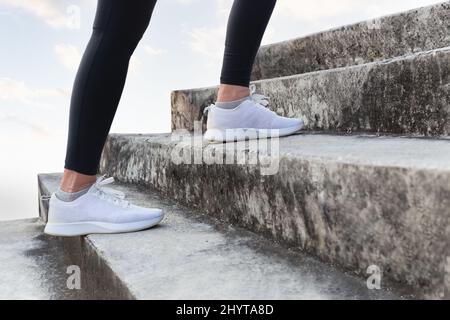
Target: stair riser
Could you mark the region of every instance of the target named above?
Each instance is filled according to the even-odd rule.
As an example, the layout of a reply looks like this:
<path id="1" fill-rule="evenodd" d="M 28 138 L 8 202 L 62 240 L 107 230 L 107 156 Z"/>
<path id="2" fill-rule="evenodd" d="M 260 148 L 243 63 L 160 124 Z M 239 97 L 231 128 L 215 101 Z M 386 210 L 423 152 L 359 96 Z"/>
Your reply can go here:
<path id="1" fill-rule="evenodd" d="M 349 68 L 332 70 L 256 82 L 258 91 L 271 97 L 271 104 L 280 115 L 291 117 L 299 117 L 305 120 L 307 130 L 334 132 L 369 132 L 434 136 L 448 135 L 450 131 L 450 49 L 441 49 L 383 63 L 374 63 Z M 216 99 L 216 87 L 194 90 L 178 91 L 172 92 L 172 130 L 186 129 L 192 131 L 194 127 L 194 122 L 202 120 L 203 109 Z"/>
<path id="2" fill-rule="evenodd" d="M 438 48 L 450 46 L 450 2 L 444 3 L 382 18 L 343 27 L 305 37 L 265 46 L 260 49 L 256 61 L 252 77 L 253 80 L 267 79 L 347 66 L 356 65 Z"/>
<path id="3" fill-rule="evenodd" d="M 99 253 L 94 243 L 87 237 L 72 237 L 70 238 L 45 236 L 51 238 L 63 250 L 64 254 L 68 256 L 72 262 L 80 267 L 82 274 L 81 279 L 83 292 L 87 299 L 111 299 L 116 300 L 135 299 L 134 295 L 130 292 L 129 288 L 122 282 L 104 259 Z M 39 212 L 42 220 L 46 223 L 48 215 L 48 201 L 43 201 L 41 197 L 49 197 L 57 189 L 62 176 L 61 174 L 46 174 L 44 175 L 38 175 Z"/>
<path id="4" fill-rule="evenodd" d="M 368 266 L 377 265 L 382 269 L 386 278 L 408 284 L 420 290 L 426 297 L 439 298 L 444 289 L 446 253 L 448 242 L 446 227 L 448 223 L 450 200 L 449 172 L 431 171 L 340 164 L 311 159 L 281 159 L 279 173 L 274 176 L 263 176 L 257 167 L 230 165 L 175 165 L 171 160 L 172 146 L 141 140 L 126 139 L 115 135 L 109 138 L 102 161 L 101 170 L 125 182 L 144 184 L 158 189 L 168 196 L 182 203 L 198 208 L 212 215 L 313 254 L 328 262 L 340 265 L 349 270 L 365 275 Z"/>

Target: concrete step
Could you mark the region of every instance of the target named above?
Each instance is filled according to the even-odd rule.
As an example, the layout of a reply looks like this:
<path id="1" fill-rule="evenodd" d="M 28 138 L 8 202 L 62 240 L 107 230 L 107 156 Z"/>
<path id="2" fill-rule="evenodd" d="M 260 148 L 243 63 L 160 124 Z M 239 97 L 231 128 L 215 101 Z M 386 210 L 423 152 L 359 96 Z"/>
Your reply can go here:
<path id="1" fill-rule="evenodd" d="M 253 233 L 224 224 L 205 215 L 201 211 L 191 210 L 176 204 L 148 188 L 143 189 L 136 186 L 119 184 L 113 188 L 125 192 L 130 200 L 140 205 L 163 208 L 167 215 L 161 226 L 144 232 L 118 235 L 92 235 L 78 239 L 82 242 L 84 252 L 82 274 L 91 279 L 101 279 L 103 284 L 108 284 L 110 290 L 123 298 L 138 299 L 397 299 L 405 289 L 401 288 L 377 290 L 368 290 L 366 282 L 352 275 L 345 274 L 302 254 L 287 250 Z M 56 190 L 60 177 L 59 173 L 49 175 L 39 175 L 39 185 L 42 196 Z M 41 214 L 46 214 L 46 207 L 41 207 Z M 75 240 L 61 239 L 69 242 Z"/>
<path id="2" fill-rule="evenodd" d="M 69 267 L 79 263 L 65 254 L 64 246 L 57 240 L 45 237 L 43 233 L 44 224 L 38 218 L 29 220 L 21 220 L 0 222 L 0 300 L 33 300 L 38 299 L 42 300 L 55 299 L 85 299 L 96 298 L 89 295 L 87 290 L 71 290 L 67 285 L 68 276 L 67 271 Z"/>
<path id="3" fill-rule="evenodd" d="M 253 73 L 253 80 L 269 79 L 279 77 L 306 73 L 320 70 L 331 69 L 377 61 L 404 55 L 450 46 L 450 2 L 443 3 L 350 25 L 303 37 L 265 46 L 260 49 L 256 61 Z"/>
<path id="4" fill-rule="evenodd" d="M 307 130 L 315 130 L 337 132 L 368 132 L 402 134 L 429 136 L 444 136 L 450 134 L 450 47 L 437 50 L 356 66 L 259 81 L 255 83 L 258 91 L 270 97 L 272 109 L 282 115 L 290 117 L 299 117 L 305 120 Z M 193 132 L 196 120 L 205 122 L 203 111 L 207 106 L 215 101 L 217 87 L 190 90 L 173 91 L 172 96 L 172 130 L 186 129 Z"/>
<path id="5" fill-rule="evenodd" d="M 450 236 L 449 228 L 450 204 L 450 140 L 439 140 L 367 136 L 300 135 L 277 140 L 262 140 L 258 146 L 241 143 L 202 145 L 202 139 L 188 135 L 173 137 L 166 135 L 111 135 L 106 145 L 101 164 L 101 171 L 114 176 L 121 181 L 138 184 L 157 189 L 168 197 L 232 224 L 241 226 L 284 244 L 314 255 L 324 261 L 335 264 L 363 276 L 369 266 L 378 266 L 383 272 L 383 278 L 413 286 L 426 298 L 443 298 L 448 291 L 449 284 L 445 282 Z"/>

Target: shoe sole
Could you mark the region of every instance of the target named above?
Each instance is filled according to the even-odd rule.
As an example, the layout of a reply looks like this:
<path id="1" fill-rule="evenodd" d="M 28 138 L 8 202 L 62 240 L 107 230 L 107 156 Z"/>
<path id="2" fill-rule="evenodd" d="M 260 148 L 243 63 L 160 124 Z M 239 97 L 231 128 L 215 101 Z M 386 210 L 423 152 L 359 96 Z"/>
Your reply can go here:
<path id="1" fill-rule="evenodd" d="M 264 139 L 282 137 L 291 135 L 303 129 L 304 125 L 303 123 L 296 126 L 280 129 L 254 129 L 250 128 L 246 129 L 225 129 L 227 130 L 219 129 L 210 129 L 206 131 L 204 135 L 204 139 L 210 142 L 229 142 L 249 140 Z"/>
<path id="2" fill-rule="evenodd" d="M 43 233 L 53 236 L 68 237 L 80 236 L 92 234 L 108 234 L 127 233 L 140 231 L 148 229 L 157 225 L 163 220 L 164 216 L 163 216 L 152 219 L 138 222 L 117 224 L 113 223 L 91 222 L 65 223 L 47 223 Z"/>

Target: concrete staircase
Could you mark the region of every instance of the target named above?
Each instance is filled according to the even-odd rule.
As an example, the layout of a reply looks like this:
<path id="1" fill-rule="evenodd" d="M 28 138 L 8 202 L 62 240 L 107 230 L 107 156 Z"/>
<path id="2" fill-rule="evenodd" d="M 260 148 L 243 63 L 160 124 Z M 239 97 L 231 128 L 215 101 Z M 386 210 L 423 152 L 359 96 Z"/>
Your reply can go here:
<path id="1" fill-rule="evenodd" d="M 417 136 L 446 136 L 450 134 L 450 48 L 448 47 L 376 62 L 285 77 L 261 80 L 254 83 L 258 91 L 271 97 L 272 107 L 279 115 L 304 118 L 307 130 L 348 133 L 365 132 L 384 134 L 405 134 Z M 204 125 L 207 119 L 203 117 L 203 110 L 215 100 L 217 87 L 172 92 L 172 100 L 173 130 L 193 130 L 196 121 L 203 121 Z"/>
<path id="2" fill-rule="evenodd" d="M 444 136 L 450 133 L 450 26 L 450 2 L 440 4 L 387 17 L 364 22 L 297 39 L 262 47 L 257 59 L 253 77 L 260 92 L 271 97 L 275 111 L 286 116 L 304 118 L 308 129 L 332 132 L 365 132 L 435 136 Z M 202 121 L 203 109 L 215 101 L 216 87 L 174 91 L 172 95 L 172 130 L 184 129 L 193 130 L 195 121 Z"/>
<path id="3" fill-rule="evenodd" d="M 258 56 L 253 78 L 259 91 L 271 97 L 272 107 L 281 115 L 302 117 L 307 123 L 306 133 L 278 140 L 206 145 L 193 129 L 202 129 L 204 108 L 215 100 L 216 87 L 175 91 L 172 95 L 172 127 L 175 135 L 111 135 L 106 144 L 101 164 L 101 172 L 114 176 L 124 184 L 118 187 L 140 204 L 165 207 L 169 217 L 162 227 L 142 233 L 116 236 L 94 235 L 65 242 L 89 273 L 87 287 L 109 289 L 110 297 L 135 298 L 235 298 L 264 299 L 339 298 L 370 299 L 399 297 L 441 299 L 449 298 L 450 230 L 450 1 L 440 4 L 263 47 Z M 59 175 L 40 175 L 39 180 L 40 195 L 49 195 L 57 186 Z M 383 291 L 368 290 L 365 282 L 368 270 L 381 270 Z M 46 220 L 46 202 L 40 201 L 41 217 Z"/>
<path id="4" fill-rule="evenodd" d="M 201 146 L 189 143 L 191 135 L 183 136 L 185 144 L 174 142 L 169 135 L 112 135 L 107 144 L 102 162 L 102 171 L 116 177 L 121 181 L 157 189 L 165 196 L 215 217 L 226 223 L 243 227 L 289 247 L 308 253 L 343 269 L 364 276 L 368 267 L 374 265 L 383 270 L 383 279 L 410 285 L 427 297 L 439 297 L 444 293 L 445 266 L 449 243 L 450 185 L 450 142 L 446 140 L 430 140 L 411 138 L 380 137 L 371 135 L 341 136 L 311 134 L 285 138 L 280 141 L 278 173 L 271 175 L 273 167 L 260 162 L 254 165 L 228 164 L 184 164 L 174 163 L 177 154 L 202 156 L 205 163 L 211 162 L 211 155 L 219 155 L 219 159 L 239 158 L 244 160 L 252 151 L 245 143 Z"/>
<path id="5" fill-rule="evenodd" d="M 205 146 L 196 136 L 188 133 L 205 124 L 203 109 L 215 100 L 217 87 L 174 91 L 172 95 L 172 128 L 179 136 L 111 135 L 104 152 L 101 170 L 125 182 L 148 186 L 181 203 L 201 210 L 230 224 L 238 225 L 350 271 L 363 275 L 370 265 L 380 266 L 385 279 L 409 285 L 428 298 L 442 298 L 448 290 L 445 271 L 449 254 L 450 176 L 450 14 L 450 1 L 440 4 L 320 33 L 307 37 L 274 44 L 261 48 L 253 75 L 258 91 L 271 97 L 272 110 L 286 116 L 304 118 L 307 126 L 307 133 L 279 140 L 279 154 L 270 156 L 278 158 L 276 174 L 266 175 L 270 168 L 257 161 L 255 165 L 247 165 L 251 154 L 262 155 L 244 143 Z M 234 157 L 247 164 L 224 164 L 226 159 Z"/>
<path id="6" fill-rule="evenodd" d="M 168 215 L 161 226 L 144 232 L 119 235 L 91 235 L 86 237 L 69 239 L 60 239 L 72 263 L 80 266 L 82 273 L 82 292 L 88 297 L 103 295 L 103 298 L 118 299 L 260 299 L 394 299 L 413 297 L 409 288 L 386 283 L 381 290 L 369 290 L 365 281 L 350 273 L 344 273 L 299 252 L 289 250 L 256 234 L 209 217 L 205 212 L 181 206 L 151 188 L 128 184 L 117 184 L 115 189 L 125 192 L 131 202 L 150 207 L 162 207 Z M 41 196 L 50 195 L 58 186 L 61 174 L 39 175 L 39 188 Z M 44 219 L 48 211 L 45 200 L 41 205 L 41 215 Z"/>

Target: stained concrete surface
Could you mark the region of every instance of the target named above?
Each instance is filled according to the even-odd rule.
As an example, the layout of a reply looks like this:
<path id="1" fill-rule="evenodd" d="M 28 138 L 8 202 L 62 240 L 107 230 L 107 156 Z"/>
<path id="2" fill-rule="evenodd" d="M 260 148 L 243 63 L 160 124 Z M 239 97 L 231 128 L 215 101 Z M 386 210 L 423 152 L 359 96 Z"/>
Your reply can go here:
<path id="1" fill-rule="evenodd" d="M 450 46 L 450 2 L 446 2 L 387 16 L 333 29 L 307 36 L 264 46 L 259 50 L 252 75 L 253 80 L 267 79 L 355 65 L 384 60 L 389 58 Z"/>
<path id="2" fill-rule="evenodd" d="M 448 136 L 450 132 L 450 47 L 439 49 L 356 66 L 321 71 L 259 81 L 254 83 L 258 92 L 271 98 L 269 108 L 283 116 L 301 118 L 305 123 L 305 129 L 312 131 L 339 132 L 343 133 L 360 132 L 369 132 L 385 134 L 404 134 L 426 136 Z M 216 100 L 217 87 L 189 90 L 180 90 L 172 92 L 172 130 L 186 129 L 193 132 L 196 121 L 206 123 L 206 118 L 203 113 L 204 109 Z"/>
<path id="3" fill-rule="evenodd" d="M 450 211 L 450 141 L 369 135 L 342 136 L 301 134 L 279 140 L 279 158 L 274 158 L 279 170 L 273 175 L 264 175 L 262 164 L 223 164 L 229 154 L 242 159 L 254 153 L 245 143 L 229 144 L 191 145 L 188 136 L 182 144 L 168 135 L 112 135 L 107 142 L 101 164 L 101 170 L 125 182 L 142 184 L 159 190 L 168 197 L 232 224 L 242 226 L 266 237 L 310 253 L 325 261 L 342 266 L 347 270 L 364 275 L 368 266 L 377 265 L 382 269 L 386 278 L 415 288 L 426 298 L 442 298 L 445 293 L 446 260 L 450 239 L 448 230 Z M 177 163 L 173 161 L 181 152 L 185 154 L 205 156 L 200 163 Z M 207 163 L 211 154 L 219 155 L 220 162 Z"/>
<path id="4" fill-rule="evenodd" d="M 118 235 L 91 235 L 83 239 L 92 246 L 93 252 L 101 262 L 95 270 L 96 277 L 110 277 L 111 273 L 103 271 L 107 266 L 129 291 L 131 298 L 144 299 L 397 299 L 399 296 L 386 290 L 368 290 L 365 281 L 339 271 L 302 254 L 288 250 L 253 233 L 223 223 L 197 211 L 180 206 L 153 191 L 135 186 L 117 185 L 115 189 L 125 192 L 128 199 L 137 204 L 152 207 L 162 207 L 167 215 L 161 226 L 143 232 Z M 60 175 L 40 175 L 41 186 L 45 186 L 50 192 Z M 109 283 L 113 286 L 117 281 Z"/>
<path id="5" fill-rule="evenodd" d="M 61 245 L 54 239 L 47 238 L 43 234 L 44 224 L 38 219 L 30 219 L 4 222 L 0 222 L 0 299 L 5 300 L 11 299 L 15 300 L 62 299 L 81 299 L 86 298 L 84 290 L 68 290 L 67 285 L 67 267 L 78 263 L 66 255 Z"/>

